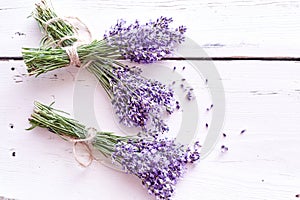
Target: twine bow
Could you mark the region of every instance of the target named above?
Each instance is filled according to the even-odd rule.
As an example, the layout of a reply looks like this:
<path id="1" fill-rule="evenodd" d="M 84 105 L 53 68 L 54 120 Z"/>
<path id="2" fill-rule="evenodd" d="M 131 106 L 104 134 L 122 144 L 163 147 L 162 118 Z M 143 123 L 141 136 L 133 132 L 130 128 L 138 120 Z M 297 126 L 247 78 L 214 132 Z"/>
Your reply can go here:
<path id="1" fill-rule="evenodd" d="M 94 161 L 92 160 L 97 160 L 94 156 L 92 150 L 92 149 L 90 146 L 93 142 L 95 139 L 97 134 L 97 130 L 94 128 L 88 128 L 86 132 L 86 137 L 83 139 L 76 139 L 69 137 L 61 135 L 60 136 L 64 139 L 68 141 L 73 143 L 73 154 L 75 159 L 80 165 L 84 167 L 88 167 Z M 80 144 L 84 146 L 85 150 L 88 154 L 89 155 L 89 159 L 87 163 L 85 163 L 80 160 L 76 150 L 76 148 L 78 144 Z"/>

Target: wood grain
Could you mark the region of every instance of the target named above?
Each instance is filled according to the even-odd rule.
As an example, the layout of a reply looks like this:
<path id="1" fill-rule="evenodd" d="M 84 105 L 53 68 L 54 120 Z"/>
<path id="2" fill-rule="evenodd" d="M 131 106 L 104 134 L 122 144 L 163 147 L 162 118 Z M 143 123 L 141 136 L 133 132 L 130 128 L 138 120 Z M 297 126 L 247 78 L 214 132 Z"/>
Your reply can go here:
<path id="1" fill-rule="evenodd" d="M 178 25 L 185 24 L 188 28 L 187 36 L 195 41 L 207 52 L 209 56 L 225 57 L 238 56 L 278 56 L 299 57 L 299 50 L 300 40 L 298 39 L 300 32 L 299 24 L 300 24 L 300 1 L 275 1 L 271 0 L 237 1 L 212 1 L 180 0 L 176 1 L 162 0 L 149 0 L 139 1 L 119 0 L 115 1 L 101 0 L 97 1 L 87 0 L 67 0 L 61 1 L 53 0 L 52 3 L 56 11 L 61 15 L 67 16 L 71 15 L 76 16 L 83 20 L 90 28 L 93 34 L 94 38 L 101 38 L 105 31 L 116 22 L 117 19 L 123 18 L 130 22 L 136 19 L 143 21 L 150 19 L 154 19 L 162 15 L 173 17 L 175 21 L 174 25 Z M 32 18 L 28 18 L 34 7 L 35 0 L 19 0 L 13 1 L 3 0 L 0 4 L 0 21 L 1 25 L 0 30 L 1 45 L 0 56 L 21 56 L 20 50 L 22 46 L 33 47 L 38 46 L 40 35 L 38 28 L 35 22 Z"/>

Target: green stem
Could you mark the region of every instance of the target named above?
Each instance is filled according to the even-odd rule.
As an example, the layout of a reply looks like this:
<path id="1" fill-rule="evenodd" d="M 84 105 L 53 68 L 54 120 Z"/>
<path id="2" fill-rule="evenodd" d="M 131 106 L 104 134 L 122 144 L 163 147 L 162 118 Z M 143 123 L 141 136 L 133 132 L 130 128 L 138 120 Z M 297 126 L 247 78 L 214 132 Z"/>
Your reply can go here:
<path id="1" fill-rule="evenodd" d="M 55 134 L 62 136 L 71 137 L 75 139 L 83 139 L 87 137 L 87 128 L 74 119 L 59 114 L 64 112 L 55 109 L 50 106 L 48 106 L 36 101 L 34 104 L 35 108 L 33 113 L 29 119 L 30 124 L 32 125 L 28 130 L 38 127 L 46 128 Z M 95 139 L 92 143 L 93 147 L 102 153 L 105 157 L 110 157 L 114 151 L 115 145 L 120 141 L 126 141 L 129 139 L 135 137 L 129 136 L 118 136 L 111 132 L 97 132 Z"/>

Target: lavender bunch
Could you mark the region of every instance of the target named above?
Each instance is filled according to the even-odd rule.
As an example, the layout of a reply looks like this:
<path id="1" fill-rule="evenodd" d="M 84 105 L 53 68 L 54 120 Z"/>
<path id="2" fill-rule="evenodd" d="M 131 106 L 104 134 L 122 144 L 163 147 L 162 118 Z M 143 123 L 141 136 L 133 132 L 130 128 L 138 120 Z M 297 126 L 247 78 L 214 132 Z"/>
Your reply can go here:
<path id="1" fill-rule="evenodd" d="M 137 136 L 119 136 L 109 132 L 98 132 L 91 144 L 94 148 L 100 152 L 105 156 L 111 159 L 112 163 L 118 162 L 123 167 L 125 172 L 134 175 L 140 179 L 143 185 L 147 188 L 149 193 L 155 195 L 156 199 L 169 200 L 174 192 L 176 183 L 186 171 L 188 163 L 193 163 L 200 158 L 199 150 L 200 146 L 198 141 L 194 144 L 192 149 L 177 143 L 172 139 L 160 139 L 156 137 L 140 137 L 144 134 Z M 64 116 L 59 113 L 63 112 L 35 101 L 35 107 L 34 112 L 29 119 L 29 123 L 33 126 L 28 130 L 38 127 L 46 128 L 50 131 L 58 135 L 66 137 L 71 137 L 77 139 L 83 139 L 87 137 L 87 131 L 86 127 L 75 120 Z"/>
<path id="2" fill-rule="evenodd" d="M 151 80 L 146 78 L 141 75 L 141 70 L 136 67 L 130 67 L 110 58 L 104 58 L 100 55 L 95 55 L 92 49 L 98 44 L 94 43 L 87 48 L 84 46 L 78 47 L 78 54 L 84 63 L 91 61 L 85 68 L 93 74 L 94 74 L 110 98 L 116 113 L 120 120 L 120 122 L 126 126 L 133 127 L 131 126 L 140 127 L 144 130 L 150 129 L 149 124 L 152 124 L 152 129 L 161 132 L 169 130 L 166 125 L 161 119 L 163 113 L 172 114 L 176 107 L 175 103 L 174 92 L 171 88 L 157 81 Z M 32 62 L 31 68 L 37 75 L 62 67 L 68 62 L 66 52 L 62 49 L 50 49 L 46 50 L 40 50 L 34 54 L 32 52 L 28 54 L 24 50 L 24 58 L 28 59 L 31 64 Z M 37 64 L 44 66 L 44 67 L 37 66 Z"/>
<path id="3" fill-rule="evenodd" d="M 141 71 L 135 67 L 131 68 L 115 60 L 120 55 L 118 48 L 107 45 L 108 38 L 101 40 L 95 40 L 89 44 L 81 45 L 77 47 L 77 54 L 81 64 L 85 66 L 91 73 L 95 75 L 109 96 L 120 122 L 126 126 L 133 127 L 140 127 L 145 131 L 152 129 L 151 131 L 163 132 L 168 130 L 167 126 L 161 118 L 164 113 L 171 114 L 175 108 L 174 92 L 168 87 L 160 82 L 147 79 L 141 75 Z M 65 49 L 59 48 L 44 47 L 38 48 L 23 48 L 22 53 L 29 75 L 39 76 L 39 75 L 56 69 L 68 66 L 70 62 L 70 57 Z M 42 29 L 47 25 L 47 29 L 43 31 L 46 33 L 44 41 L 52 40 L 56 44 L 62 38 L 72 36 L 75 32 L 73 27 L 69 25 L 62 20 L 54 21 L 53 23 L 47 24 L 47 20 L 53 19 L 57 16 L 53 10 L 47 6 L 46 2 L 42 0 L 42 5 L 38 4 L 36 9 L 33 15 Z M 156 26 L 168 28 L 166 24 L 171 19 L 158 21 Z M 73 44 L 74 38 L 64 40 L 63 46 Z M 115 39 L 118 35 L 114 34 Z"/>
<path id="4" fill-rule="evenodd" d="M 143 131 L 147 132 L 150 134 L 157 132 L 164 132 L 170 130 L 166 124 L 162 119 L 162 114 L 172 114 L 176 108 L 174 92 L 171 88 L 157 81 L 147 79 L 141 75 L 141 69 L 136 67 L 129 67 L 117 61 L 109 59 L 102 59 L 98 57 L 97 62 L 93 62 L 87 67 L 89 71 L 95 75 L 110 98 L 114 109 L 120 123 L 128 127 L 141 127 Z"/>
<path id="5" fill-rule="evenodd" d="M 143 25 L 136 20 L 135 23 L 126 26 L 125 20 L 119 20 L 115 26 L 111 27 L 107 34 L 105 34 L 103 39 L 99 40 L 95 40 L 89 45 L 85 45 L 81 46 L 85 52 L 84 57 L 92 53 L 107 58 L 118 59 L 123 58 L 140 63 L 150 63 L 159 60 L 172 53 L 177 45 L 184 41 L 186 29 L 183 25 L 176 28 L 170 28 L 169 25 L 173 22 L 173 18 L 160 17 L 155 21 L 151 21 Z M 59 18 L 52 8 L 47 5 L 46 1 L 42 0 L 40 4 L 36 4 L 36 8 L 32 14 L 32 15 L 37 21 L 44 35 L 44 36 L 41 42 L 44 45 L 40 48 L 23 48 L 22 54 L 30 75 L 38 75 L 45 72 L 53 70 L 53 68 L 47 65 L 39 64 L 41 58 L 42 60 L 45 50 L 47 56 L 52 54 L 48 44 L 54 44 L 55 47 L 60 46 L 64 47 L 73 45 L 79 39 L 75 36 L 76 28 L 69 23 Z M 61 58 L 65 65 L 59 65 L 58 68 L 67 66 L 70 60 L 67 58 Z M 54 19 L 57 19 L 50 23 L 48 22 Z"/>
<path id="6" fill-rule="evenodd" d="M 173 140 L 169 139 L 157 139 L 157 138 L 150 140 L 147 138 L 141 138 L 137 140 L 129 140 L 125 142 L 123 141 L 116 144 L 115 152 L 112 155 L 113 160 L 120 160 L 121 165 L 124 167 L 125 171 L 136 176 L 142 180 L 142 184 L 148 189 L 148 193 L 156 196 L 156 199 L 170 199 L 175 189 L 175 185 L 185 172 L 187 163 L 193 163 L 200 159 L 200 155 L 198 150 L 200 146 L 197 141 L 194 145 L 193 150 L 177 143 Z"/>
<path id="7" fill-rule="evenodd" d="M 106 40 L 108 45 L 115 48 L 118 48 L 121 54 L 124 58 L 135 62 L 142 63 L 151 63 L 161 59 L 172 52 L 176 46 L 184 41 L 184 33 L 186 32 L 186 28 L 184 26 L 180 26 L 175 29 L 169 27 L 170 23 L 173 22 L 173 18 L 167 18 L 162 16 L 155 21 L 151 21 L 145 24 L 140 24 L 136 19 L 135 23 L 126 26 L 126 21 L 122 20 L 119 20 L 116 25 L 109 30 L 108 34 L 103 35 L 105 40 Z"/>

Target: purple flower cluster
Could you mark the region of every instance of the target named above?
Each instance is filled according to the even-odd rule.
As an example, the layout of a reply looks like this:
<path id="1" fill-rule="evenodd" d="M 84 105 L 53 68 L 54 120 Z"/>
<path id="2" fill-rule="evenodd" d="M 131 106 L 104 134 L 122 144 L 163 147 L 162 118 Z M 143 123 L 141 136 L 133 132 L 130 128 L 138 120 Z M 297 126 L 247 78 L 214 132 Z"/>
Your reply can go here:
<path id="1" fill-rule="evenodd" d="M 184 26 L 180 26 L 175 29 L 169 27 L 169 23 L 173 22 L 172 18 L 160 17 L 155 21 L 151 21 L 143 25 L 136 20 L 135 23 L 126 26 L 126 22 L 123 20 L 119 20 L 115 26 L 110 29 L 109 33 L 104 35 L 104 38 L 110 46 L 118 48 L 122 56 L 135 62 L 142 63 L 151 63 L 161 59 L 172 52 L 176 46 L 184 41 L 184 33 L 186 32 L 186 28 Z"/>
<path id="2" fill-rule="evenodd" d="M 178 180 L 184 173 L 187 167 L 187 163 L 193 163 L 200 159 L 199 149 L 200 147 L 199 142 L 196 142 L 192 150 L 183 145 L 178 144 L 174 140 L 166 139 L 151 138 L 143 138 L 133 139 L 126 142 L 122 141 L 118 142 L 115 146 L 115 151 L 112 155 L 112 160 L 120 162 L 126 172 L 135 175 L 141 179 L 143 185 L 147 188 L 149 193 L 155 195 L 157 199 L 169 200 L 174 192 L 175 186 Z"/>
<path id="3" fill-rule="evenodd" d="M 147 79 L 141 76 L 141 69 L 136 68 L 121 67 L 113 70 L 113 74 L 115 75 L 114 84 L 112 84 L 112 91 L 113 95 L 112 102 L 114 109 L 122 124 L 129 127 L 141 127 L 145 131 L 149 131 L 162 132 L 170 130 L 161 118 L 164 113 L 169 114 L 173 113 L 176 107 L 175 102 L 174 94 L 173 90 L 160 82 Z"/>

